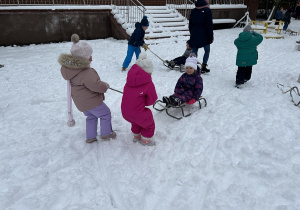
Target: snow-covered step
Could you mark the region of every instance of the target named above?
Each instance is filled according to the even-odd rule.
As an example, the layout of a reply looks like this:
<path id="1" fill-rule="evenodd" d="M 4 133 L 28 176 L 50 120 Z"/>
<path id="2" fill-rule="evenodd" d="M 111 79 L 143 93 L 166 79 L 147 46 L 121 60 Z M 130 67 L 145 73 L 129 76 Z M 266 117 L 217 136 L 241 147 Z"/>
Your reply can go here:
<path id="1" fill-rule="evenodd" d="M 147 10 L 146 9 L 145 14 L 161 14 L 161 13 L 165 14 L 169 14 L 173 12 L 173 11 L 168 9 L 166 10 Z"/>
<path id="2" fill-rule="evenodd" d="M 183 17 L 178 17 L 176 18 L 153 18 L 152 21 L 157 23 L 168 22 L 178 22 L 183 21 L 186 19 Z"/>
<path id="3" fill-rule="evenodd" d="M 189 26 L 183 26 L 179 27 L 168 27 L 167 29 L 170 31 L 182 31 L 189 30 L 188 27 Z"/>
<path id="4" fill-rule="evenodd" d="M 171 27 L 176 26 L 174 27 L 179 26 L 186 26 L 189 24 L 186 22 L 163 22 L 165 23 L 161 23 L 157 24 L 160 25 L 164 27 Z"/>
<path id="5" fill-rule="evenodd" d="M 165 6 L 145 6 L 146 10 L 165 10 L 168 8 Z"/>
<path id="6" fill-rule="evenodd" d="M 162 14 L 151 14 L 151 17 L 154 18 L 169 18 L 178 17 L 178 14 L 174 13 L 168 14 L 160 13 Z"/>

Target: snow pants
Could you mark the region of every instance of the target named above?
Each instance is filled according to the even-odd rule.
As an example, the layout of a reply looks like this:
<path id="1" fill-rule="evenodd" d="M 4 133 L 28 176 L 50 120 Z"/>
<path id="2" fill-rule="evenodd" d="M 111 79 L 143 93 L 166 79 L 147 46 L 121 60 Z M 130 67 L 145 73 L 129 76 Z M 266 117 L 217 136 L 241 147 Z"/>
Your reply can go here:
<path id="1" fill-rule="evenodd" d="M 141 51 L 140 48 L 141 47 L 136 47 L 129 44 L 128 43 L 127 55 L 124 61 L 122 66 L 126 68 L 128 67 L 132 59 L 134 52 L 136 56 L 136 58 L 137 60 Z"/>
<path id="2" fill-rule="evenodd" d="M 178 57 L 174 59 L 173 60 L 176 65 L 184 65 L 187 58 L 188 57 L 183 56 L 179 56 L 181 57 Z"/>
<path id="3" fill-rule="evenodd" d="M 100 135 L 102 136 L 106 136 L 110 134 L 111 134 L 112 130 L 111 121 L 111 114 L 110 110 L 107 105 L 103 102 L 102 104 L 90 110 L 84 112 L 84 115 L 87 116 L 86 121 L 86 138 L 89 139 L 95 138 L 97 135 L 98 118 L 100 118 Z"/>
<path id="4" fill-rule="evenodd" d="M 237 71 L 236 78 L 236 84 L 244 84 L 244 82 L 250 80 L 251 78 L 252 70 L 252 66 L 248 66 L 242 67 L 239 66 Z"/>
<path id="5" fill-rule="evenodd" d="M 155 128 L 155 124 L 151 110 L 149 108 L 145 108 L 142 112 L 143 113 L 137 113 L 133 115 L 125 115 L 123 114 L 124 119 L 131 123 L 131 131 L 135 134 L 139 134 L 140 132 L 142 136 L 147 138 L 151 138 L 154 134 Z"/>

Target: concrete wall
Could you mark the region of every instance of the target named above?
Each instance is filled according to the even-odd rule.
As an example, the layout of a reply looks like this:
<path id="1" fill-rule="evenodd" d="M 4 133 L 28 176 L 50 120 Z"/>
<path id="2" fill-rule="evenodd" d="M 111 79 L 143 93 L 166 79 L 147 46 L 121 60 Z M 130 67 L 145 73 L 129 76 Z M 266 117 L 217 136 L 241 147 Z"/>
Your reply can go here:
<path id="1" fill-rule="evenodd" d="M 43 10 L 19 11 L 21 10 L 12 11 L 6 10 L 8 11 L 0 11 L 0 46 L 34 44 L 55 42 L 70 41 L 70 38 L 73 33 L 77 33 L 82 39 L 98 39 L 112 37 L 119 39 L 127 39 L 116 27 L 109 17 L 110 10 L 64 10 Z"/>

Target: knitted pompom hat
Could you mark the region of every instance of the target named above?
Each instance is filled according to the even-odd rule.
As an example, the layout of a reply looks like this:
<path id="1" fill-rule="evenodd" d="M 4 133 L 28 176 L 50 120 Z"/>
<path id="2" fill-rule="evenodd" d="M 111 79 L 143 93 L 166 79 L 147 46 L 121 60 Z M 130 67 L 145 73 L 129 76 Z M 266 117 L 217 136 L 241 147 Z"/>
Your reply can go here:
<path id="1" fill-rule="evenodd" d="M 197 58 L 193 55 L 195 54 L 191 54 L 186 60 L 185 67 L 189 66 L 190 67 L 191 67 L 196 70 L 197 68 Z"/>
<path id="2" fill-rule="evenodd" d="M 149 26 L 149 22 L 147 18 L 147 16 L 143 16 L 143 19 L 141 21 L 141 25 L 144 27 L 148 27 Z"/>
<path id="3" fill-rule="evenodd" d="M 80 40 L 79 36 L 77 34 L 73 34 L 71 37 L 71 40 L 73 43 L 71 50 L 70 49 L 71 54 L 75 57 L 82 58 L 88 60 L 89 60 L 93 52 L 92 47 L 85 41 Z"/>
<path id="4" fill-rule="evenodd" d="M 151 60 L 147 58 L 147 56 L 146 52 L 141 52 L 137 61 L 136 60 L 136 64 L 140 67 L 145 71 L 150 74 L 153 72 L 153 64 Z"/>

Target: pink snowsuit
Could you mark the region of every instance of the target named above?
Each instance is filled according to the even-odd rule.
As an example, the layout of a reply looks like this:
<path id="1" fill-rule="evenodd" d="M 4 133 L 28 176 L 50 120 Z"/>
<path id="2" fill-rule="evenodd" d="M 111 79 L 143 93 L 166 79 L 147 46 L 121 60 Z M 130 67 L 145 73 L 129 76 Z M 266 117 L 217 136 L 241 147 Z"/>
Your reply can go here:
<path id="1" fill-rule="evenodd" d="M 155 125 L 152 113 L 150 109 L 145 107 L 146 106 L 153 105 L 157 98 L 155 87 L 152 81 L 151 75 L 135 64 L 131 68 L 128 73 L 127 77 L 127 81 L 124 88 L 121 109 L 124 119 L 131 123 L 132 125 L 131 131 L 136 134 L 141 133 L 142 137 L 150 138 L 154 135 Z"/>

